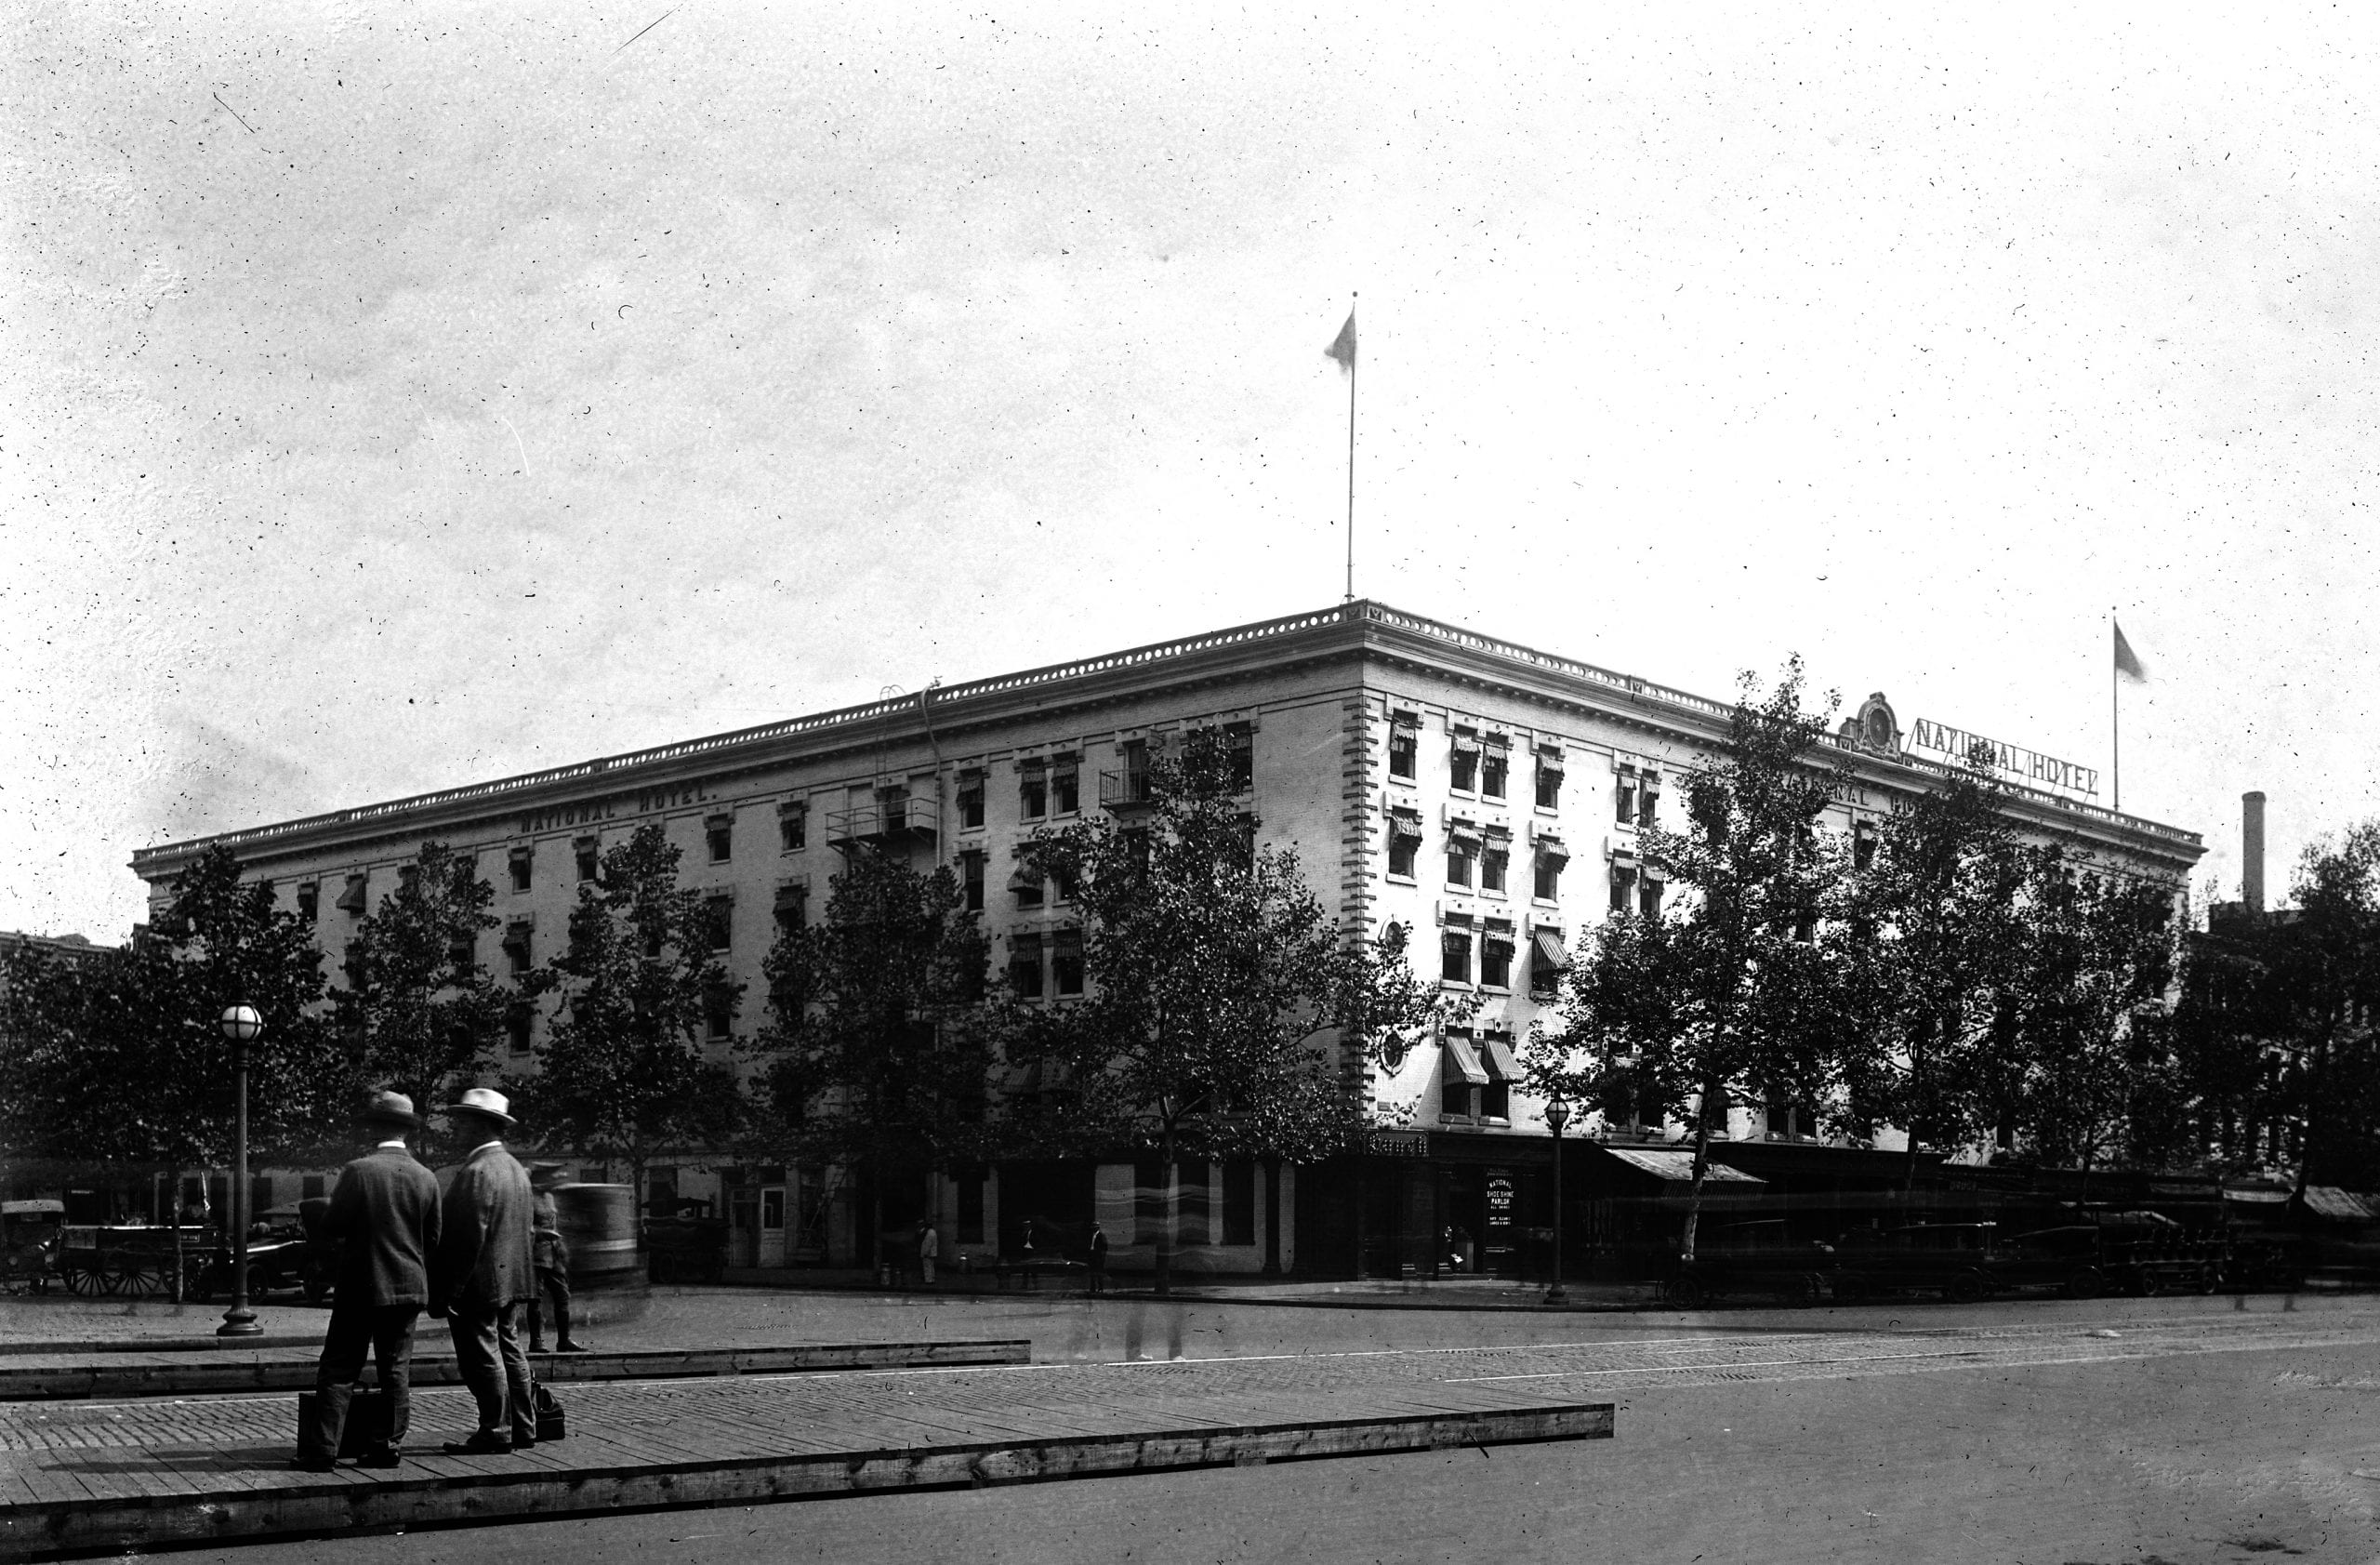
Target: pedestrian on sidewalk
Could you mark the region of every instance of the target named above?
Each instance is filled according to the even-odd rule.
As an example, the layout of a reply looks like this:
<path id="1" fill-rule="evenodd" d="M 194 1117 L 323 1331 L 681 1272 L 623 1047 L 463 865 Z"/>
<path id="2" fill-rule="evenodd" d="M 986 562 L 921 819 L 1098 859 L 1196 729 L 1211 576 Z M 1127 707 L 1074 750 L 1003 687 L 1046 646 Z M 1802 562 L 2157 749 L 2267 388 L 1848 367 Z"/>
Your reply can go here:
<path id="1" fill-rule="evenodd" d="M 358 1462 L 363 1467 L 396 1468 L 409 1425 L 409 1369 L 416 1321 L 430 1300 L 428 1264 L 441 1234 L 440 1197 L 434 1176 L 410 1154 L 405 1138 L 422 1123 L 408 1096 L 389 1090 L 370 1094 L 357 1115 L 357 1129 L 376 1141 L 370 1152 L 344 1166 L 321 1220 L 324 1235 L 340 1245 L 335 1298 L 317 1370 L 312 1426 L 301 1431 L 298 1466 L 313 1472 L 333 1469 L 354 1389 L 369 1352 L 389 1406 L 387 1434 L 368 1444 Z"/>
<path id="2" fill-rule="evenodd" d="M 519 1332 L 523 1307 L 536 1298 L 532 1241 L 533 1198 L 526 1172 L 504 1147 L 502 1137 L 516 1124 L 504 1094 L 475 1086 L 443 1110 L 472 1149 L 449 1184 L 443 1205 L 440 1240 L 431 1277 L 431 1313 L 447 1317 L 460 1373 L 478 1403 L 479 1427 L 467 1440 L 445 1442 L 451 1454 L 495 1454 L 535 1447 L 536 1425 L 531 1375 Z"/>
<path id="3" fill-rule="evenodd" d="M 1094 1221 L 1089 1241 L 1089 1279 L 1091 1294 L 1097 1295 L 1104 1291 L 1109 1241 L 1102 1226 Z"/>
<path id="4" fill-rule="evenodd" d="M 569 1250 L 560 1228 L 554 1187 L 564 1182 L 564 1172 L 561 1164 L 542 1163 L 530 1170 L 532 1191 L 532 1241 L 536 1291 L 528 1308 L 531 1342 L 528 1351 L 534 1354 L 545 1352 L 544 1315 L 549 1306 L 556 1328 L 556 1350 L 566 1354 L 590 1351 L 572 1335 L 570 1312 Z"/>
<path id="5" fill-rule="evenodd" d="M 929 1220 L 921 1218 L 917 1225 L 916 1245 L 921 1285 L 927 1288 L 934 1287 L 939 1249 L 938 1232 Z"/>

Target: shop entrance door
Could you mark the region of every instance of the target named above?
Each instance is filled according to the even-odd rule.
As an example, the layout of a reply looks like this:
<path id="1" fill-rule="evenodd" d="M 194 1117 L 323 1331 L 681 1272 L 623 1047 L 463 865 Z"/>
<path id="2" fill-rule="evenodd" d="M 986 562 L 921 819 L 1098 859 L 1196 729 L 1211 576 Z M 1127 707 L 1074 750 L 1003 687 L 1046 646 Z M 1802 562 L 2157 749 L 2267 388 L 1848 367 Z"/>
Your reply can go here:
<path id="1" fill-rule="evenodd" d="M 733 1187 L 728 1192 L 730 1221 L 730 1265 L 749 1269 L 760 1264 L 760 1192 L 756 1187 Z"/>

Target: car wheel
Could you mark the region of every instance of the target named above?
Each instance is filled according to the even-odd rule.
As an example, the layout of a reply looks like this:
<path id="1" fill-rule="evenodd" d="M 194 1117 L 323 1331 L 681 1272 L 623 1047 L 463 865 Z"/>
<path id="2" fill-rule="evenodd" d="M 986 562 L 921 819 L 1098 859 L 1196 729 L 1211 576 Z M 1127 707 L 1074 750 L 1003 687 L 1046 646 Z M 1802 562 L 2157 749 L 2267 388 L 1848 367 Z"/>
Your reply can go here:
<path id="1" fill-rule="evenodd" d="M 1964 1305 L 1979 1303 L 1990 1297 L 1992 1290 L 1989 1280 L 1979 1272 L 1971 1270 L 1957 1274 L 1951 1280 L 1948 1290 L 1949 1296 L 1953 1302 Z"/>
<path id="2" fill-rule="evenodd" d="M 2105 1279 L 2096 1267 L 2086 1267 L 2070 1276 L 2064 1288 L 2069 1297 L 2077 1299 L 2089 1299 L 2100 1295 L 2105 1290 Z"/>
<path id="3" fill-rule="evenodd" d="M 2211 1263 L 2202 1267 L 2196 1278 L 2197 1291 L 2202 1294 L 2212 1294 L 2220 1291 L 2223 1280 L 2220 1267 Z"/>
<path id="4" fill-rule="evenodd" d="M 1706 1305 L 1710 1298 L 1709 1289 L 1699 1280 L 1688 1277 L 1677 1279 L 1668 1288 L 1669 1303 L 1682 1309 L 1697 1309 Z"/>
<path id="5" fill-rule="evenodd" d="M 2143 1297 L 2153 1297 L 2165 1292 L 2165 1278 L 2153 1268 L 2144 1267 L 2138 1273 L 2135 1285 L 2137 1293 Z"/>

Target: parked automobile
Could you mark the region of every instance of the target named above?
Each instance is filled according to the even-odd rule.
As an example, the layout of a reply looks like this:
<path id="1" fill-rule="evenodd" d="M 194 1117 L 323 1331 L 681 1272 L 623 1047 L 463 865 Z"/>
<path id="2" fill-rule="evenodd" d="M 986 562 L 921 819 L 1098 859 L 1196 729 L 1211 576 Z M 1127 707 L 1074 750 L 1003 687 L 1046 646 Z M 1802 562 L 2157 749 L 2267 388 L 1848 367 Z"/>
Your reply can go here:
<path id="1" fill-rule="evenodd" d="M 64 1223 L 64 1202 L 51 1198 L 0 1201 L 0 1290 L 43 1292 L 58 1274 L 60 1242 Z"/>
<path id="2" fill-rule="evenodd" d="M 1714 1225 L 1699 1229 L 1693 1261 L 1679 1260 L 1667 1283 L 1668 1300 L 1681 1308 L 1695 1308 L 1726 1294 L 1755 1293 L 1779 1295 L 1795 1304 L 1815 1304 L 1827 1297 L 1837 1257 L 1832 1244 L 1792 1235 L 1784 1219 L 1771 1219 Z"/>
<path id="3" fill-rule="evenodd" d="M 317 1302 L 327 1293 L 327 1280 L 319 1276 L 320 1253 L 308 1238 L 298 1206 L 289 1204 L 258 1213 L 247 1241 L 247 1297 L 253 1301 L 278 1293 L 303 1292 Z M 233 1256 L 230 1245 L 218 1237 L 198 1282 L 202 1297 L 229 1297 L 231 1292 Z"/>
<path id="4" fill-rule="evenodd" d="M 1997 1285 L 1990 1267 L 1997 1225 L 1989 1221 L 1911 1225 L 1891 1228 L 1853 1229 L 1838 1237 L 1833 1287 L 1836 1296 L 1848 1302 L 1887 1293 L 1940 1293 L 1959 1303 L 1973 1303 L 1990 1297 Z"/>

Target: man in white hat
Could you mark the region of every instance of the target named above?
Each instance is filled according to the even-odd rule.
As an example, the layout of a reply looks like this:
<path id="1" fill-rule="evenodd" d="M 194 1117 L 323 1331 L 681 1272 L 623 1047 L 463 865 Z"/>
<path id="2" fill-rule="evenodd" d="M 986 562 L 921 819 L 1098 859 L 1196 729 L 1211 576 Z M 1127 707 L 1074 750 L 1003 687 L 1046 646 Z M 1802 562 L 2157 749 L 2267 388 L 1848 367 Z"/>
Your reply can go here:
<path id="1" fill-rule="evenodd" d="M 386 1438 L 372 1440 L 358 1461 L 363 1467 L 398 1467 L 409 1423 L 409 1368 L 416 1320 L 430 1299 L 428 1260 L 441 1235 L 440 1196 L 434 1176 L 411 1155 L 404 1137 L 421 1125 L 410 1098 L 394 1091 L 370 1093 L 357 1117 L 358 1129 L 375 1139 L 373 1150 L 344 1167 L 323 1218 L 323 1233 L 339 1243 L 335 1299 L 318 1366 L 313 1423 L 300 1432 L 299 1466 L 313 1472 L 333 1468 L 353 1389 L 370 1352 L 388 1399 L 390 1421 Z"/>
<path id="2" fill-rule="evenodd" d="M 452 1454 L 495 1454 L 535 1447 L 536 1426 L 531 1378 L 520 1334 L 522 1307 L 536 1296 L 532 1259 L 532 1193 L 526 1171 L 505 1148 L 502 1138 L 514 1123 L 504 1094 L 475 1086 L 443 1111 L 473 1147 L 450 1182 L 443 1202 L 440 1241 L 432 1272 L 432 1313 L 447 1316 L 460 1373 L 478 1402 L 479 1428 L 468 1440 L 446 1442 Z"/>

